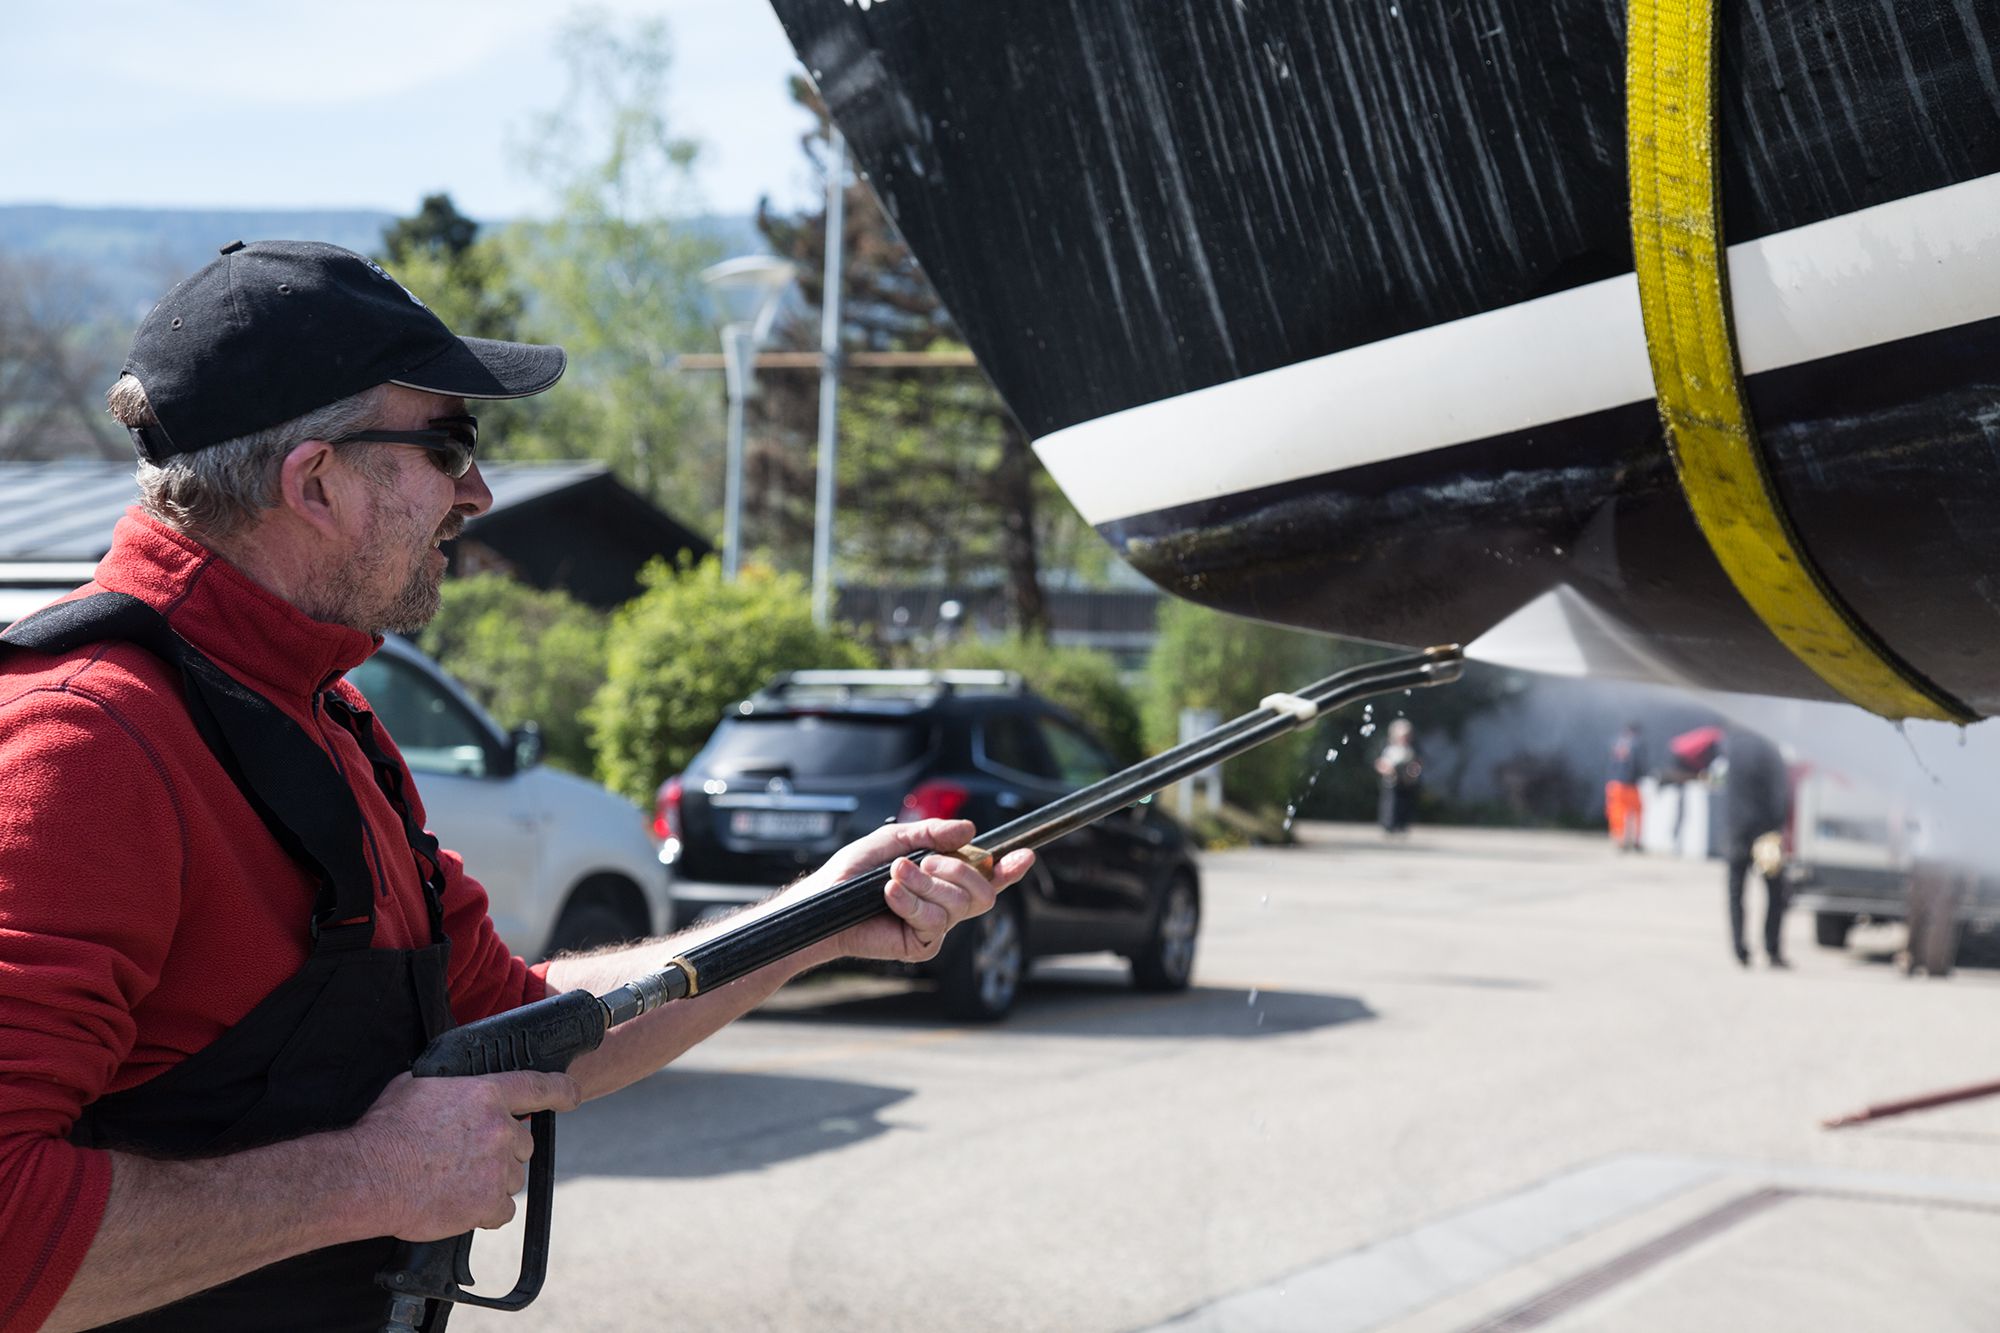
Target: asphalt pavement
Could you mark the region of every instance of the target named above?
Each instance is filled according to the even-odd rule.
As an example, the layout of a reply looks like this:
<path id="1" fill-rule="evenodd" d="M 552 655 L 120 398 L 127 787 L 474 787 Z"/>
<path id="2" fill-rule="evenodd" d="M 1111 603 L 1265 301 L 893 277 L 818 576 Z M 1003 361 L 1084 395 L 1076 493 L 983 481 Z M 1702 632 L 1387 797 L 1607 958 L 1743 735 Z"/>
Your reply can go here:
<path id="1" fill-rule="evenodd" d="M 1585 834 L 1422 828 L 1394 843 L 1366 826 L 1308 825 L 1300 848 L 1248 849 L 1205 858 L 1206 914 L 1195 988 L 1180 997 L 1139 996 L 1109 956 L 1046 963 L 1011 1020 L 990 1029 L 948 1026 L 913 985 L 852 975 L 809 979 L 644 1083 L 560 1119 L 555 1246 L 544 1296 L 518 1315 L 461 1309 L 452 1327 L 470 1330 L 977 1331 L 1272 1333 L 1390 1330 L 1994 1330 L 2000 1315 L 2000 1097 L 1963 1101 L 1831 1131 L 1824 1120 L 1871 1105 L 2000 1078 L 2000 970 L 1974 965 L 1943 979 L 1907 978 L 1893 963 L 1899 928 L 1864 927 L 1840 953 L 1818 949 L 1802 914 L 1786 923 L 1792 970 L 1739 969 L 1726 940 L 1721 864 L 1622 853 Z M 474 1258 L 487 1286 L 505 1286 L 517 1240 L 483 1236 Z"/>

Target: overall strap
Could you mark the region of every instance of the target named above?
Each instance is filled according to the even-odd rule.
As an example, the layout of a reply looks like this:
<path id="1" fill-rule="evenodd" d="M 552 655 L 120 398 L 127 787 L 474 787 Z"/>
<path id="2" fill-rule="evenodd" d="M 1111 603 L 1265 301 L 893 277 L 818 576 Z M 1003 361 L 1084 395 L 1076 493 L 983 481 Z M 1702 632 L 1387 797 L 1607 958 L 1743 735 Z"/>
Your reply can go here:
<path id="1" fill-rule="evenodd" d="M 445 941 L 443 904 L 445 881 L 438 840 L 415 819 L 404 784 L 405 769 L 388 755 L 378 737 L 373 712 L 355 708 L 329 690 L 322 696 L 329 715 L 351 732 L 370 763 L 378 786 L 402 821 L 405 836 L 416 858 L 422 880 L 433 944 Z"/>
<path id="2" fill-rule="evenodd" d="M 311 924 L 316 953 L 369 946 L 373 936 L 373 880 L 365 860 L 362 818 L 353 793 L 324 750 L 296 722 L 266 698 L 238 682 L 174 631 L 162 614 L 138 598 L 106 591 L 41 610 L 0 633 L 0 643 L 47 653 L 61 653 L 89 643 L 111 640 L 132 642 L 175 666 L 181 675 L 191 716 L 208 746 L 279 843 L 314 875 L 319 884 Z"/>

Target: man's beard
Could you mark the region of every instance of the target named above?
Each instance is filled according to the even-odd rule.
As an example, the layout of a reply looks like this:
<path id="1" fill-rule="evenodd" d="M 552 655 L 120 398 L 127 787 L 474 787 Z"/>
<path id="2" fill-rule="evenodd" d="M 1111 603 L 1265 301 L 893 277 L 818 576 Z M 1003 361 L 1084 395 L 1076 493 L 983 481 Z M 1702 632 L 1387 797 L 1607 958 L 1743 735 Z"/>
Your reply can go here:
<path id="1" fill-rule="evenodd" d="M 342 624 L 369 634 L 390 633 L 413 634 L 427 626 L 440 609 L 442 570 L 433 571 L 428 558 L 436 542 L 453 539 L 463 530 L 464 516 L 452 512 L 433 534 L 433 540 L 412 563 L 404 582 L 386 605 L 370 606 L 363 600 L 393 556 L 383 533 L 387 525 L 379 509 L 371 519 L 361 546 L 331 576 L 322 590 L 329 602 L 314 614 L 316 619 Z"/>
<path id="2" fill-rule="evenodd" d="M 415 563 L 408 578 L 390 605 L 380 614 L 375 632 L 391 632 L 401 634 L 413 634 L 423 629 L 434 618 L 441 606 L 441 583 L 444 571 L 431 572 L 427 555 Z"/>

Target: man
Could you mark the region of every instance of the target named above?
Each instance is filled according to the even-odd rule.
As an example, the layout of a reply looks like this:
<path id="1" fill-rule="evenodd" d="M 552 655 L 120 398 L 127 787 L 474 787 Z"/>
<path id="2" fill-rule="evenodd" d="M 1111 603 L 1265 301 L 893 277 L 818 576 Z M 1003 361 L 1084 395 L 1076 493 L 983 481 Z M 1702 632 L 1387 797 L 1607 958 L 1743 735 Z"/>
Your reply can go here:
<path id="1" fill-rule="evenodd" d="M 12 627 L 0 647 L 0 1329 L 82 1329 L 151 1311 L 121 1328 L 379 1328 L 387 1301 L 372 1279 L 402 1240 L 438 1239 L 507 1221 L 532 1149 L 522 1114 L 571 1108 L 655 1070 L 810 967 L 842 955 L 913 960 L 932 956 L 949 926 L 981 911 L 1032 862 L 1027 853 L 1004 858 L 990 882 L 956 858 L 907 856 L 964 845 L 971 826 L 947 820 L 883 828 L 843 850 L 793 894 L 896 859 L 882 915 L 767 969 L 621 1026 L 566 1076 L 531 1073 L 414 1081 L 403 1070 L 437 1031 L 566 989 L 603 990 L 670 961 L 689 937 L 531 967 L 503 949 L 461 859 L 429 839 L 409 770 L 342 675 L 373 651 L 383 630 L 415 630 L 435 612 L 445 557 L 436 548 L 492 501 L 477 469 L 468 400 L 540 393 L 562 373 L 561 349 L 457 338 L 413 296 L 361 255 L 314 243 L 233 245 L 145 317 L 110 403 L 138 445 L 143 503 L 120 522 L 110 551 L 81 595 Z"/>
<path id="2" fill-rule="evenodd" d="M 1605 789 L 1606 816 L 1611 839 L 1621 851 L 1640 851 L 1643 808 L 1639 782 L 1644 770 L 1645 759 L 1640 738 L 1640 728 L 1636 722 L 1627 722 L 1615 737 L 1612 745 Z"/>
<path id="3" fill-rule="evenodd" d="M 1777 970 L 1790 967 L 1782 948 L 1782 923 L 1788 896 L 1782 877 L 1782 850 L 1776 850 L 1790 810 L 1790 781 L 1786 763 L 1777 748 L 1765 738 L 1745 728 L 1731 726 L 1720 741 L 1724 764 L 1722 795 L 1729 920 L 1733 949 L 1740 966 L 1749 967 L 1751 959 L 1745 928 L 1745 883 L 1753 865 L 1764 880 L 1766 905 L 1762 937 L 1768 965 Z"/>

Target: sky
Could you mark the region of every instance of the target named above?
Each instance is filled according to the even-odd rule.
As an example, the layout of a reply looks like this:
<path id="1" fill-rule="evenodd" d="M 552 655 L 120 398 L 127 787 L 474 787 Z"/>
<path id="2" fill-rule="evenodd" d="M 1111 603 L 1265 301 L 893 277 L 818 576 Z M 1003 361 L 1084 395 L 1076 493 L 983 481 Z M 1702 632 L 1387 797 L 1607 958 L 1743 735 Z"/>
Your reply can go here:
<path id="1" fill-rule="evenodd" d="M 553 38 L 576 7 L 531 0 L 347 0 L 311 5 L 242 0 L 13 0 L 0 29 L 0 203 L 191 208 L 364 208 L 409 214 L 425 194 L 446 190 L 464 213 L 488 221 L 547 213 L 550 199 L 518 162 L 516 151 L 535 114 L 556 108 L 566 83 Z M 799 66 L 774 15 L 764 0 L 599 0 L 593 7 L 622 24 L 637 16 L 663 16 L 674 39 L 668 114 L 674 132 L 703 142 L 696 181 L 701 211 L 746 214 L 764 194 L 783 206 L 807 202 L 815 192 L 797 140 L 808 124 L 786 93 L 786 79 Z"/>

